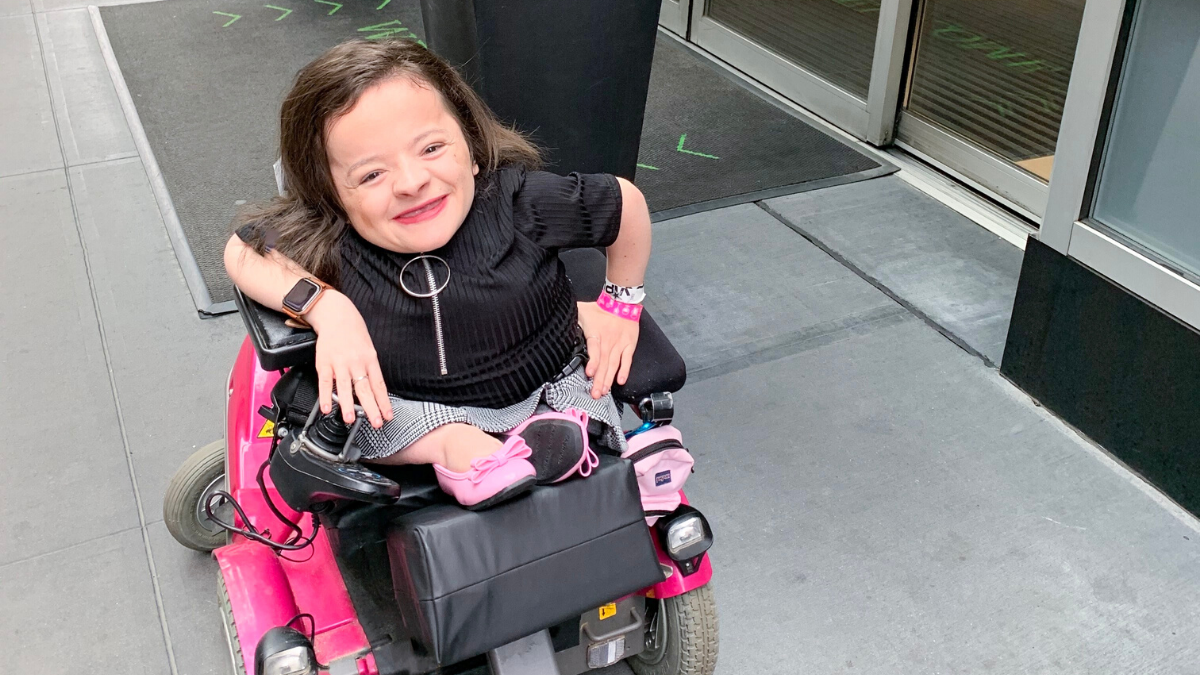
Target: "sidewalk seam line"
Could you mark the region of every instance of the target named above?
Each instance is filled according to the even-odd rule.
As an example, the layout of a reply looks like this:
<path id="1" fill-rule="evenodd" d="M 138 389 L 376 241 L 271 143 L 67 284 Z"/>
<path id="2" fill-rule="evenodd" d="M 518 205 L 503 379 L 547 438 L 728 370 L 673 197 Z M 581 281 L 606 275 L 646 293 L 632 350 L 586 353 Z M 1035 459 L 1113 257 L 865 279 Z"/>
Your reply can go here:
<path id="1" fill-rule="evenodd" d="M 148 529 L 124 419 L 110 351 L 104 325 L 87 243 L 81 225 L 65 149 L 62 143 L 62 133 L 57 115 L 52 108 L 52 115 L 61 156 L 64 163 L 64 176 L 77 236 L 81 247 L 82 257 L 95 315 L 96 324 L 111 390 L 116 415 L 127 463 L 127 467 L 135 500 L 141 534 L 157 610 L 171 674 L 179 675 L 166 616 L 156 567 L 150 543 Z M 48 90 L 50 77 L 45 56 L 46 44 L 43 39 L 39 19 L 35 16 L 34 23 L 44 75 Z"/>
<path id="2" fill-rule="evenodd" d="M 131 153 L 122 153 L 117 156 L 101 159 L 78 162 L 70 165 L 66 168 L 88 167 L 103 164 L 123 162 L 133 159 L 140 159 L 136 151 Z"/>
<path id="3" fill-rule="evenodd" d="M 0 563 L 0 570 L 19 564 L 28 562 L 83 546 L 110 537 L 114 537 L 127 532 L 140 529 L 140 525 L 134 525 L 93 537 L 59 548 L 53 550 L 47 551 L 23 558 Z"/>
<path id="4" fill-rule="evenodd" d="M 947 328 L 888 288 L 883 282 L 873 277 L 809 233 L 789 221 L 765 202 L 760 201 L 754 203 L 772 217 L 817 247 L 905 309 L 920 319 L 952 343 L 969 354 L 979 359 L 988 367 L 994 369 L 999 368 L 988 357 L 972 347 Z"/>

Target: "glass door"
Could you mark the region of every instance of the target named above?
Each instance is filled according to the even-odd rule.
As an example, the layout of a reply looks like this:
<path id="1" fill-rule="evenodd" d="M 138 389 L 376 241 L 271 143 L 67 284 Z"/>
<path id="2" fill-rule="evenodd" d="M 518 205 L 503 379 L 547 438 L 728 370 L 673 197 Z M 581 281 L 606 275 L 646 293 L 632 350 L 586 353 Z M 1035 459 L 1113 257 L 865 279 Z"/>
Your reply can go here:
<path id="1" fill-rule="evenodd" d="M 900 70 L 912 0 L 693 0 L 690 39 L 761 82 L 858 137 L 880 144 L 891 140 Z"/>
<path id="2" fill-rule="evenodd" d="M 914 44 L 898 133 L 900 144 L 995 194 L 1026 215 L 1039 219 L 1044 211 L 1057 138 L 1084 9 L 1084 0 L 923 0 L 914 31 Z"/>

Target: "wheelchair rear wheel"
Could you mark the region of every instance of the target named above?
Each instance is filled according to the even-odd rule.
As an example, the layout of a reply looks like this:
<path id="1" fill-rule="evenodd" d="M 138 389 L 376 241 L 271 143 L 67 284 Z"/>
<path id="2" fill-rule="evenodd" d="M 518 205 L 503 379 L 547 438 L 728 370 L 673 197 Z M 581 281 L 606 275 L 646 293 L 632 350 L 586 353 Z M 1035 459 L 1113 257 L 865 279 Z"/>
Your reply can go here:
<path id="1" fill-rule="evenodd" d="M 663 600 L 648 600 L 646 643 L 644 651 L 630 658 L 629 665 L 637 675 L 713 675 L 718 657 L 718 623 L 716 607 L 711 585 L 707 584 L 687 593 Z"/>
<path id="2" fill-rule="evenodd" d="M 216 441 L 199 449 L 186 460 L 171 478 L 164 498 L 163 517 L 168 530 L 180 544 L 198 551 L 209 552 L 227 543 L 227 532 L 209 519 L 203 506 L 215 490 L 226 490 L 225 470 L 225 441 Z M 222 511 L 230 509 L 227 504 Z"/>

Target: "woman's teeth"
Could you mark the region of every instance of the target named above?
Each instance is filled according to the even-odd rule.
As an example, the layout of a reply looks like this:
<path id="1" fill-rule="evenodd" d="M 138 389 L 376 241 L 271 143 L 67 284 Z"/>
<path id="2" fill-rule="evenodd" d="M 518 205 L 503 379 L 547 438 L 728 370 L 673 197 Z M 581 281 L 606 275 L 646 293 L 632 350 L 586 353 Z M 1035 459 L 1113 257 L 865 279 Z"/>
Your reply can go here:
<path id="1" fill-rule="evenodd" d="M 419 215 L 429 211 L 436 207 L 441 203 L 441 199 L 438 199 L 424 206 L 414 210 L 403 213 L 401 217 L 407 218 Z"/>

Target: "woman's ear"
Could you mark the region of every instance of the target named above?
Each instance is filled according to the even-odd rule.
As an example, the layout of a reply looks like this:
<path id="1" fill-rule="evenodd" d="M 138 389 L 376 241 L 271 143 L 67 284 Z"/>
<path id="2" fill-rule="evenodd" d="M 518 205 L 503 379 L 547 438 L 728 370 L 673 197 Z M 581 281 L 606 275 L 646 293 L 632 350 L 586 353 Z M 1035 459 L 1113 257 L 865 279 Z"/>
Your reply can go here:
<path id="1" fill-rule="evenodd" d="M 480 170 L 477 162 L 473 162 L 473 165 L 472 172 L 474 176 L 477 176 Z"/>

